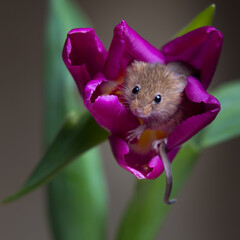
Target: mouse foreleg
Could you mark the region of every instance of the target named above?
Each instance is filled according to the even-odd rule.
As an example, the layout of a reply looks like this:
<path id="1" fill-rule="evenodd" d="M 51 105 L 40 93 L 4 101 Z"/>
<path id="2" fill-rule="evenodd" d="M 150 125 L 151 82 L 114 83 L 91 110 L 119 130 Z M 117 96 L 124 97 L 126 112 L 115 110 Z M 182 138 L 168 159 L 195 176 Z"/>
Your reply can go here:
<path id="1" fill-rule="evenodd" d="M 146 124 L 142 124 L 140 125 L 136 128 L 134 129 L 129 131 L 128 134 L 127 138 L 128 142 L 130 142 L 134 140 L 135 139 L 139 139 L 144 131 L 146 130 L 147 126 Z"/>

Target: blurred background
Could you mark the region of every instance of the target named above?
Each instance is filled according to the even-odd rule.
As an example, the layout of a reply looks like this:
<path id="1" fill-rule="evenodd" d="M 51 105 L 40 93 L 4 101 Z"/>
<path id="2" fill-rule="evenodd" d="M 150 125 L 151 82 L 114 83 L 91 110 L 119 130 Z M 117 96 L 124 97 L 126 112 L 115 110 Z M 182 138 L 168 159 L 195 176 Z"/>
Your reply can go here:
<path id="1" fill-rule="evenodd" d="M 0 199 L 16 191 L 23 183 L 36 165 L 43 153 L 42 142 L 42 119 L 43 107 L 42 98 L 43 56 L 44 48 L 43 44 L 45 20 L 47 9 L 47 1 L 11 1 L 1 0 L 0 7 L 0 24 L 1 28 L 0 49 L 0 71 L 1 75 L 0 86 Z M 240 233 L 240 192 L 239 188 L 240 176 L 239 138 L 210 149 L 202 154 L 185 186 L 172 209 L 157 239 L 174 240 L 196 240 L 200 239 L 211 240 L 239 239 Z M 142 36 L 155 46 L 159 47 L 169 40 L 173 35 L 201 11 L 213 2 L 206 0 L 167 0 L 150 0 L 146 1 L 138 0 L 129 1 L 125 0 L 116 1 L 76 0 L 91 20 L 96 32 L 108 49 L 111 40 L 114 26 L 123 19 Z M 13 203 L 0 206 L 0 240 L 50 240 L 51 236 L 46 211 L 46 200 L 43 187 L 27 196 Z M 221 30 L 225 38 L 221 58 L 211 88 L 215 87 L 224 82 L 235 79 L 240 77 L 239 59 L 240 49 L 240 2 L 236 0 L 216 0 L 216 14 L 214 22 L 214 26 Z M 133 192 L 134 186 L 134 177 L 117 165 L 106 141 L 102 146 L 103 162 L 109 188 L 110 203 L 111 210 L 109 214 L 109 239 L 112 239 L 122 212 Z"/>

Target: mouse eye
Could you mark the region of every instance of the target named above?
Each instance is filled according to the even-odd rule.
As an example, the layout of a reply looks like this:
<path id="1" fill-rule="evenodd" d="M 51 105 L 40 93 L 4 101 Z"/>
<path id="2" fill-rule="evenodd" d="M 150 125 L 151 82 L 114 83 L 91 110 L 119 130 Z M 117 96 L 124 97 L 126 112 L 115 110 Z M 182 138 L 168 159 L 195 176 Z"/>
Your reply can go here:
<path id="1" fill-rule="evenodd" d="M 133 94 L 137 94 L 139 92 L 140 88 L 137 86 L 135 86 L 132 91 Z"/>
<path id="2" fill-rule="evenodd" d="M 161 102 L 161 94 L 160 96 L 159 94 L 155 96 L 154 101 L 154 102 L 158 104 L 159 103 Z"/>

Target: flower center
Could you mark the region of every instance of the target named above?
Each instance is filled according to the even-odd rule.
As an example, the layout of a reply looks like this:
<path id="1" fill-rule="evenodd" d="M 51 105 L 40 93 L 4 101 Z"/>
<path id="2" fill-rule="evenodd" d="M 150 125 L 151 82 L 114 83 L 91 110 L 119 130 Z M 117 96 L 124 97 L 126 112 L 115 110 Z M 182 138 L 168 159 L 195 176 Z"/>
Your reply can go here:
<path id="1" fill-rule="evenodd" d="M 160 130 L 154 130 L 148 129 L 144 131 L 139 139 L 136 143 L 130 144 L 130 148 L 135 152 L 139 153 L 140 154 L 145 154 L 149 152 L 152 148 L 152 143 L 156 140 L 162 139 L 167 137 L 166 133 Z"/>
<path id="2" fill-rule="evenodd" d="M 124 82 L 124 77 L 125 73 L 121 71 L 115 80 L 110 80 L 104 81 L 98 86 L 97 87 L 91 97 L 91 102 L 93 103 L 99 95 L 100 96 L 114 95 L 118 96 L 119 100 L 122 104 L 123 100 L 122 97 L 122 93 L 123 95 L 121 87 Z"/>

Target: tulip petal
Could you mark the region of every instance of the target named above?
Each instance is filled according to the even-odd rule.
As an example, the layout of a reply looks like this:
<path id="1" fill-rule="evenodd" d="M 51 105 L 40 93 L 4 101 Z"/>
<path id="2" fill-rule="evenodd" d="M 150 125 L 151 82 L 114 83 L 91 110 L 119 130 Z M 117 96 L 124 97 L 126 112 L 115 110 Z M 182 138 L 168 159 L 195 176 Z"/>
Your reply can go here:
<path id="1" fill-rule="evenodd" d="M 153 63 L 159 62 L 163 64 L 165 61 L 163 54 L 156 48 L 149 43 L 139 35 L 131 28 L 127 24 L 123 19 L 120 24 L 115 27 L 113 39 L 111 44 L 106 62 L 105 69 L 105 75 L 110 79 L 115 79 L 120 71 L 125 69 L 129 64 L 133 60 L 141 61 Z"/>
<path id="2" fill-rule="evenodd" d="M 126 68 L 135 60 L 151 63 L 159 62 L 163 64 L 176 61 L 184 62 L 192 67 L 197 71 L 197 75 L 188 77 L 188 82 L 185 88 L 185 97 L 181 106 L 183 110 L 184 119 L 174 130 L 168 138 L 167 148 L 169 160 L 172 161 L 182 144 L 211 122 L 213 121 L 220 109 L 220 105 L 216 98 L 207 93 L 205 89 L 208 87 L 213 76 L 222 46 L 222 36 L 220 32 L 212 27 L 203 27 L 195 30 L 175 39 L 164 46 L 161 51 L 154 47 L 140 36 L 123 21 L 115 28 L 112 42 L 108 53 L 96 35 L 93 29 L 75 29 L 69 32 L 63 51 L 63 58 L 66 65 L 73 76 L 82 95 L 85 105 L 100 126 L 107 130 L 112 134 L 109 138 L 113 153 L 118 162 L 123 168 L 132 173 L 139 179 L 156 179 L 164 170 L 163 164 L 161 158 L 156 151 L 152 148 L 154 140 L 159 139 L 154 131 L 152 136 L 150 129 L 148 135 L 146 130 L 138 141 L 129 143 L 126 139 L 129 135 L 129 131 L 135 129 L 140 124 L 138 119 L 131 112 L 122 102 L 121 93 L 121 86 Z"/>
<path id="3" fill-rule="evenodd" d="M 152 170 L 151 172 L 147 174 L 146 178 L 149 179 L 154 179 L 160 176 L 164 170 L 164 166 L 160 157 L 158 156 L 156 156 L 150 160 L 148 166 L 153 169 Z M 170 161 L 171 162 L 172 162 L 174 158 L 180 149 L 180 147 L 178 147 L 168 152 L 168 157 Z"/>
<path id="4" fill-rule="evenodd" d="M 212 96 L 213 95 L 208 94 L 199 81 L 195 77 L 189 76 L 187 85 L 185 89 L 185 93 L 190 102 L 197 104 L 196 109 L 200 112 L 197 114 L 195 114 L 184 121 L 178 126 L 177 126 L 173 132 L 169 137 L 167 147 L 168 149 L 172 149 L 180 145 L 189 139 L 213 121 L 220 110 L 220 104 L 217 99 Z"/>
<path id="5" fill-rule="evenodd" d="M 79 89 L 81 93 L 83 93 L 83 89 L 87 82 L 95 76 L 98 72 L 102 72 L 107 54 L 107 52 L 104 47 L 102 43 L 96 35 L 94 30 L 90 28 L 77 28 L 79 29 L 74 29 L 69 32 L 63 49 L 63 59 L 67 67 L 74 78 Z"/>
<path id="6" fill-rule="evenodd" d="M 142 174 L 142 173 L 135 169 L 127 165 L 126 161 L 125 160 L 125 155 L 129 153 L 129 147 L 127 143 L 122 139 L 116 136 L 113 135 L 109 137 L 109 141 L 111 145 L 111 148 L 116 159 L 118 163 L 121 167 L 134 174 L 137 178 L 142 179 L 146 177 Z"/>
<path id="7" fill-rule="evenodd" d="M 137 178 L 142 179 L 154 179 L 158 177 L 164 170 L 164 167 L 161 159 L 153 150 L 144 155 L 134 152 L 127 143 L 121 138 L 115 135 L 113 135 L 109 137 L 109 142 L 110 142 L 113 153 L 117 161 L 120 166 L 134 174 Z M 170 161 L 172 161 L 176 155 L 180 148 L 176 148 L 168 152 L 168 156 Z"/>
<path id="8" fill-rule="evenodd" d="M 148 165 L 148 166 L 153 169 L 152 170 L 151 172 L 147 174 L 147 179 L 154 179 L 158 177 L 164 170 L 164 168 L 161 158 L 157 155 L 151 159 Z"/>
<path id="9" fill-rule="evenodd" d="M 86 98 L 84 100 L 85 105 L 98 123 L 101 126 L 109 131 L 113 134 L 117 134 L 123 136 L 130 130 L 137 127 L 139 124 L 139 122 L 135 116 L 120 103 L 118 97 L 115 95 L 101 95 L 93 97 L 97 92 L 97 88 L 102 82 L 107 81 L 103 75 L 99 74 L 95 79 L 89 82 L 86 86 L 85 90 L 85 94 Z"/>
<path id="10" fill-rule="evenodd" d="M 185 62 L 196 69 L 199 73 L 199 78 L 202 83 L 203 87 L 206 89 L 209 85 L 214 74 L 221 50 L 222 47 L 223 37 L 221 33 L 213 27 L 206 26 L 208 27 L 202 27 L 188 33 L 171 41 L 164 46 L 163 45 L 162 51 L 166 59 L 166 62 L 179 61 Z"/>

